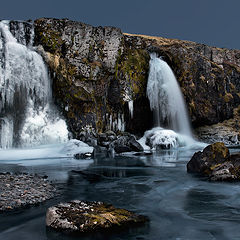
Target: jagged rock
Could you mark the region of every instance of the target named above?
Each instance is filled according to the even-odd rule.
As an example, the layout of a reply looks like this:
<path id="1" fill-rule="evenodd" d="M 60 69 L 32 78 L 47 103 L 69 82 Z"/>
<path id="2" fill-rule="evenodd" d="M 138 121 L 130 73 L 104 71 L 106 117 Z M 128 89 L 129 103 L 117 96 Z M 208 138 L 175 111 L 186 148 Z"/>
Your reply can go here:
<path id="1" fill-rule="evenodd" d="M 115 149 L 113 150 L 117 153 L 128 152 L 134 151 L 135 152 L 141 152 L 144 150 L 142 146 L 138 143 L 135 136 L 130 134 L 124 134 L 126 135 L 118 136 L 117 139 L 112 142 L 111 143 L 109 146 L 110 149 Z"/>
<path id="2" fill-rule="evenodd" d="M 230 155 L 228 148 L 222 143 L 219 142 L 208 146 L 201 152 L 201 151 L 195 153 L 192 158 L 187 165 L 187 171 L 190 173 L 198 173 L 204 176 L 208 176 L 210 180 L 215 181 L 227 181 L 240 180 L 240 154 Z"/>
<path id="3" fill-rule="evenodd" d="M 117 139 L 117 138 L 116 134 L 112 131 L 106 131 L 105 133 L 99 134 L 98 139 L 98 145 L 105 147 L 107 147 L 108 148 L 110 143 L 115 140 Z"/>
<path id="4" fill-rule="evenodd" d="M 237 180 L 237 176 L 233 173 L 234 169 L 234 165 L 229 161 L 228 161 L 221 164 L 213 169 L 212 173 L 210 175 L 209 179 L 213 181 L 228 181 Z"/>
<path id="5" fill-rule="evenodd" d="M 227 147 L 225 147 L 224 143 L 218 142 L 208 146 L 202 151 L 196 152 L 188 163 L 187 166 L 187 170 L 188 172 L 197 173 L 201 173 L 208 174 L 212 172 L 212 167 L 223 163 L 228 160 L 228 159 L 230 155 L 229 151 Z"/>
<path id="6" fill-rule="evenodd" d="M 130 227 L 138 224 L 142 224 L 148 221 L 147 217 L 140 215 L 134 213 L 123 209 L 116 208 L 111 205 L 100 202 L 87 202 L 77 200 L 65 203 L 61 203 L 48 209 L 46 215 L 46 225 L 54 229 L 63 231 L 68 232 L 77 232 L 82 233 L 103 230 L 111 229 L 115 227 Z"/>
<path id="7" fill-rule="evenodd" d="M 240 124 L 239 126 L 240 118 L 240 105 L 238 108 L 234 109 L 234 118 L 227 120 L 224 121 L 220 123 L 209 126 L 204 126 L 200 127 L 195 130 L 199 139 L 200 140 L 207 143 L 222 142 L 224 142 L 225 145 L 230 146 L 236 146 L 240 145 Z"/>

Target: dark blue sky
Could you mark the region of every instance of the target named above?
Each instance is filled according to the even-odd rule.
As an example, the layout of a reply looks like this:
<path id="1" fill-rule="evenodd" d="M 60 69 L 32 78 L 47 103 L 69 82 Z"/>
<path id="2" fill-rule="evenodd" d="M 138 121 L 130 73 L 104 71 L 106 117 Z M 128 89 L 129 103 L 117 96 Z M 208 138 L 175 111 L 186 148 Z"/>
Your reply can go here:
<path id="1" fill-rule="evenodd" d="M 240 0 L 140 0 L 123 0 L 119 1 L 109 0 L 51 0 L 9 0 L 1 1 L 0 12 L 0 19 L 16 19 L 20 20 L 31 19 L 35 19 L 41 17 L 67 18 L 88 23 L 95 26 L 113 26 L 120 27 L 123 32 L 137 33 L 189 40 L 207 44 L 214 46 L 240 49 L 240 33 L 239 29 L 240 19 Z"/>

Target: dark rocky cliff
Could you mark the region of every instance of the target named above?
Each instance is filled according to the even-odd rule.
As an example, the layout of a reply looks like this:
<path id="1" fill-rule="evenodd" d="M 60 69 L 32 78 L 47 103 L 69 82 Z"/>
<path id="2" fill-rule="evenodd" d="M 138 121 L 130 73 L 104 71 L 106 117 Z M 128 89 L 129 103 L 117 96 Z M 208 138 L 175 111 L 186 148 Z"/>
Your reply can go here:
<path id="1" fill-rule="evenodd" d="M 165 59 L 175 72 L 187 104 L 193 126 L 198 127 L 218 123 L 233 118 L 233 112 L 240 104 L 240 51 L 216 48 L 192 42 L 145 36 L 140 35 L 124 34 L 118 29 L 113 27 L 95 27 L 85 24 L 68 20 L 46 19 L 39 19 L 34 22 L 35 28 L 35 44 L 44 57 L 49 66 L 53 81 L 53 92 L 56 102 L 60 106 L 68 121 L 69 128 L 77 138 L 82 128 L 87 126 L 95 128 L 100 132 L 110 129 L 117 131 L 126 130 L 134 133 L 141 134 L 152 126 L 152 115 L 146 95 L 146 89 L 148 73 L 149 52 L 156 52 Z M 131 119 L 127 102 L 134 101 L 134 117 Z"/>

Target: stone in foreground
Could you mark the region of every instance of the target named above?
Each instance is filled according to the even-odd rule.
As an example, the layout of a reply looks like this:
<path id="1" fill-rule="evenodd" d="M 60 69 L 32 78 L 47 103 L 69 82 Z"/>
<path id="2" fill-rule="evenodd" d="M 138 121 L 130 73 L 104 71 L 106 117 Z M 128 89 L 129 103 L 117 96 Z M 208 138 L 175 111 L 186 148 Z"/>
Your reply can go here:
<path id="1" fill-rule="evenodd" d="M 217 142 L 206 147 L 202 152 L 200 151 L 195 153 L 192 158 L 187 165 L 187 171 L 191 173 L 198 173 L 204 176 L 207 176 L 210 180 L 215 181 L 229 181 L 240 180 L 240 154 L 230 155 L 228 148 L 222 142 Z"/>
<path id="2" fill-rule="evenodd" d="M 46 225 L 56 230 L 61 230 L 65 232 L 77 232 L 81 233 L 97 231 L 106 230 L 110 230 L 116 227 L 128 227 L 133 226 L 147 222 L 148 218 L 123 209 L 116 208 L 109 204 L 106 204 L 102 202 L 88 202 L 75 200 L 70 202 L 65 203 L 61 203 L 48 209 L 46 215 Z"/>
<path id="3" fill-rule="evenodd" d="M 27 206 L 32 205 L 38 204 L 52 198 L 56 195 L 57 191 L 55 187 L 51 183 L 51 182 L 46 179 L 46 176 L 42 176 L 23 173 L 14 174 L 10 173 L 0 173 L 0 212 L 16 209 Z"/>

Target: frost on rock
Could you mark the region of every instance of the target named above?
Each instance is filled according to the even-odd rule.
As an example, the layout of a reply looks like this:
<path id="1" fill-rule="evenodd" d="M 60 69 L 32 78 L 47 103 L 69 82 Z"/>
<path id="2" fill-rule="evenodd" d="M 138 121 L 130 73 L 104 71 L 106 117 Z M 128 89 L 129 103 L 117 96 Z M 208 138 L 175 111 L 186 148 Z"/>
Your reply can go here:
<path id="1" fill-rule="evenodd" d="M 171 130 L 164 129 L 160 127 L 156 127 L 158 128 L 152 128 L 154 129 L 145 132 L 146 144 L 153 148 L 157 149 L 158 148 L 164 149 L 175 148 L 179 147 L 180 143 L 178 134 Z"/>

